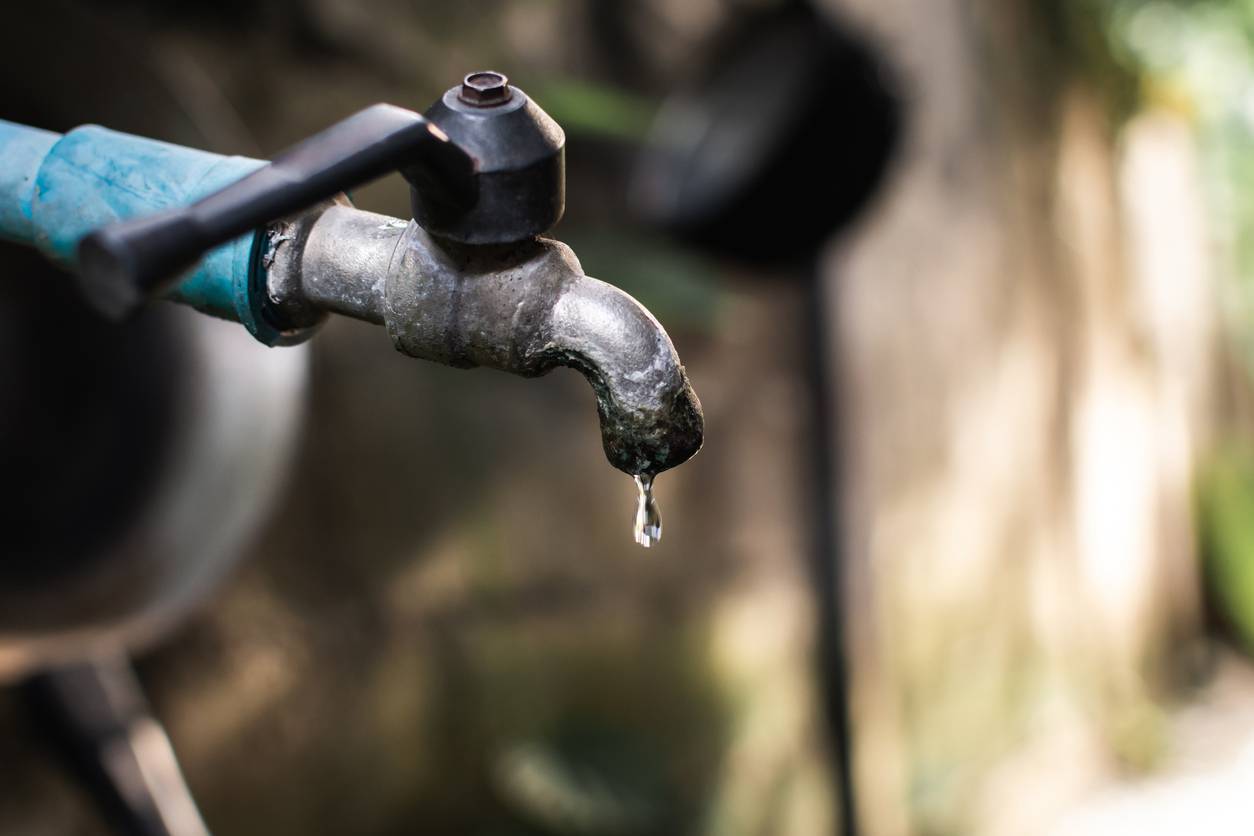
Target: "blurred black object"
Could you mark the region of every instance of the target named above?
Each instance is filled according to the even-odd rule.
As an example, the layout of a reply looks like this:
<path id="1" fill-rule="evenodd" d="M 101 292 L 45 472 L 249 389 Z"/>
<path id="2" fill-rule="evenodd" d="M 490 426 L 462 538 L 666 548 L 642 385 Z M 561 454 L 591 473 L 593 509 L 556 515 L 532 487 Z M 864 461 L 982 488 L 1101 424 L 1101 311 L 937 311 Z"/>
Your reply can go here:
<path id="1" fill-rule="evenodd" d="M 803 283 L 807 294 L 803 346 L 811 392 L 811 575 L 818 617 L 817 671 L 821 684 L 840 807 L 841 833 L 853 836 L 857 825 L 844 642 L 840 542 L 838 526 L 839 421 L 827 324 L 831 310 L 818 260 L 825 243 L 863 210 L 884 179 L 901 131 L 900 105 L 890 74 L 862 40 L 804 2 L 787 2 L 737 20 L 713 51 L 711 61 L 664 104 L 637 169 L 633 190 L 634 205 L 647 222 L 716 254 L 779 270 Z"/>
<path id="2" fill-rule="evenodd" d="M 804 3 L 788 3 L 736 20 L 713 48 L 711 62 L 665 102 L 637 169 L 632 202 L 645 221 L 719 253 L 761 264 L 808 264 L 822 243 L 859 213 L 883 179 L 900 131 L 900 109 L 891 76 L 863 40 Z"/>
<path id="3" fill-rule="evenodd" d="M 90 660 L 50 670 L 32 678 L 26 686 L 32 709 L 69 768 L 79 777 L 118 832 L 127 836 L 209 836 L 189 791 L 165 732 L 153 716 L 129 660 L 124 656 L 102 655 Z"/>
<path id="4" fill-rule="evenodd" d="M 36 586 L 81 569 L 80 564 L 106 558 L 109 545 L 119 539 L 135 511 L 149 500 L 161 459 L 167 452 L 176 409 L 187 379 L 178 372 L 186 360 L 170 333 L 171 321 L 151 316 L 124 329 L 104 322 L 79 301 L 67 277 L 32 250 L 0 244 L 0 341 L 0 469 L 24 482 L 0 507 L 0 530 L 4 530 L 6 559 L 0 562 L 0 598 L 8 614 L 27 609 L 7 595 L 25 596 Z M 50 615 L 45 608 L 31 616 Z"/>

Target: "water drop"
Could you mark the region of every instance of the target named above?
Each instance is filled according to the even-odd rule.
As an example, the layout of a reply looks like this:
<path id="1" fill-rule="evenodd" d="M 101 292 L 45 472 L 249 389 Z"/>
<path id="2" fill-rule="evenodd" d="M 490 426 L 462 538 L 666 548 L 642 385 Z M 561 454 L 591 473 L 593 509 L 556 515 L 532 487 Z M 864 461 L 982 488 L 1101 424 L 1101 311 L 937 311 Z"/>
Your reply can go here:
<path id="1" fill-rule="evenodd" d="M 634 478 L 639 494 L 634 524 L 634 537 L 636 542 L 645 548 L 649 548 L 660 540 L 662 533 L 662 524 L 659 510 L 653 496 L 653 474 L 636 474 Z"/>

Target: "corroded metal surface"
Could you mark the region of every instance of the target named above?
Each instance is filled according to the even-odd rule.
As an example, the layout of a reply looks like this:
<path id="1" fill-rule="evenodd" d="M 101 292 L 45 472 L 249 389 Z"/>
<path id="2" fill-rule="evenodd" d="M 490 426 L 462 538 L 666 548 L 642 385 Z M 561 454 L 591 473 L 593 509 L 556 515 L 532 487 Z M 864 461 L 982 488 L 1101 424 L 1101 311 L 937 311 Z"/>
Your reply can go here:
<path id="1" fill-rule="evenodd" d="M 562 365 L 583 373 L 595 391 L 605 453 L 611 464 L 629 474 L 656 473 L 681 464 L 697 452 L 703 440 L 703 419 L 700 405 L 668 335 L 655 318 L 632 297 L 613 286 L 585 275 L 574 253 L 564 244 L 543 238 L 506 246 L 468 246 L 435 239 L 417 225 L 345 207 L 334 207 L 317 219 L 308 233 L 294 233 L 299 255 L 288 254 L 271 269 L 271 293 L 281 284 L 291 293 L 287 272 L 298 269 L 303 294 L 320 307 L 368 321 L 384 322 L 399 351 L 408 355 L 462 368 L 484 366 L 533 378 Z"/>

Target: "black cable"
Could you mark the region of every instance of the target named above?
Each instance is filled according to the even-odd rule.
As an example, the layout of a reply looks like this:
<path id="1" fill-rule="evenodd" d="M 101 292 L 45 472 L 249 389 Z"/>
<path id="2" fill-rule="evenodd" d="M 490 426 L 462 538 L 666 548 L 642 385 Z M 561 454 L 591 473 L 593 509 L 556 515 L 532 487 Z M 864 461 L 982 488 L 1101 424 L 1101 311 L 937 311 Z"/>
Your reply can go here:
<path id="1" fill-rule="evenodd" d="M 832 377 L 835 345 L 828 342 L 828 308 L 822 271 L 816 262 L 804 284 L 805 292 L 802 337 L 810 404 L 811 550 L 809 564 L 817 608 L 817 663 L 823 718 L 825 722 L 839 804 L 840 835 L 857 836 L 857 821 L 853 774 L 851 717 L 849 701 L 850 676 L 845 654 L 842 594 L 844 588 L 838 501 L 838 481 L 841 470 L 837 396 Z"/>

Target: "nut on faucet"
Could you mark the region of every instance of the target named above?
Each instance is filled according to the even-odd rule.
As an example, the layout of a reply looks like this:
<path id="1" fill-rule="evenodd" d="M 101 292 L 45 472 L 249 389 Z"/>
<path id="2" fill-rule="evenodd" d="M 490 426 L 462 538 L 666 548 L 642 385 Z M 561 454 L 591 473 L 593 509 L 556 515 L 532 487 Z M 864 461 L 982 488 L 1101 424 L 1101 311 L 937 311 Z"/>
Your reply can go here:
<path id="1" fill-rule="evenodd" d="M 472 73 L 466 76 L 458 94 L 459 100 L 466 104 L 479 107 L 490 107 L 502 104 L 510 100 L 512 93 L 505 75 L 492 71 L 482 71 Z"/>

